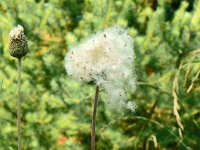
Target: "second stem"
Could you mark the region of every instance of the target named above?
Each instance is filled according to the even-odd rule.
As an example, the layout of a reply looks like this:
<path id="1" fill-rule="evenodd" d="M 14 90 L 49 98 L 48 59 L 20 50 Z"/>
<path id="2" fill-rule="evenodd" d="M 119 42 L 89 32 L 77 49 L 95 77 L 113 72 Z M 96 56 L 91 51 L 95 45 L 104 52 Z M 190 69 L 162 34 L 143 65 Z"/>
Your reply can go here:
<path id="1" fill-rule="evenodd" d="M 95 133 L 96 119 L 96 113 L 97 107 L 99 96 L 99 86 L 96 86 L 95 98 L 94 103 L 93 111 L 92 118 L 92 126 L 91 141 L 91 150 L 95 150 Z"/>
<path id="2" fill-rule="evenodd" d="M 18 150 L 21 150 L 21 58 L 19 58 L 18 61 L 18 107 L 17 118 L 18 116 L 17 120 L 18 132 Z"/>

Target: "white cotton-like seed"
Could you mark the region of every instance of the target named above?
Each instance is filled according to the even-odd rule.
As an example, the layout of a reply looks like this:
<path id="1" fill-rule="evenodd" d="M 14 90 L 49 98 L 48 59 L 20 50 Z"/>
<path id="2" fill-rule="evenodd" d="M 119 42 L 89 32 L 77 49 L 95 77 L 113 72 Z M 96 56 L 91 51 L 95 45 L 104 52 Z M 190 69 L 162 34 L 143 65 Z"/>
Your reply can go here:
<path id="1" fill-rule="evenodd" d="M 67 72 L 70 77 L 74 79 L 79 81 L 86 82 L 94 81 L 98 85 L 104 89 L 108 96 L 110 103 L 114 102 L 115 103 L 126 103 L 127 99 L 126 93 L 126 89 L 135 88 L 135 79 L 132 65 L 134 60 L 133 39 L 124 28 L 118 27 L 111 27 L 102 32 L 97 33 L 86 40 L 77 45 L 70 48 L 65 58 L 65 67 Z"/>
<path id="2" fill-rule="evenodd" d="M 130 101 L 128 101 L 127 103 L 127 107 L 126 105 L 127 109 L 128 109 L 134 112 L 137 107 L 138 106 L 134 103 L 136 102 Z"/>
<path id="3" fill-rule="evenodd" d="M 24 28 L 20 25 L 18 25 L 18 26 L 11 30 L 9 36 L 11 39 L 16 39 L 21 38 L 18 36 L 21 36 L 21 33 L 24 32 Z"/>

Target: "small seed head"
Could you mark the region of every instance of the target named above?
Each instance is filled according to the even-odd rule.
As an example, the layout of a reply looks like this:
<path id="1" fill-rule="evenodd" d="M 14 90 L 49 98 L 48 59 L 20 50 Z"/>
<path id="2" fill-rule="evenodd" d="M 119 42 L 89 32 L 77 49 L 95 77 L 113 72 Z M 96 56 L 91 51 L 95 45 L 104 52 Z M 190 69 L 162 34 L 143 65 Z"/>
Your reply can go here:
<path id="1" fill-rule="evenodd" d="M 10 39 L 9 47 L 9 51 L 11 55 L 12 56 L 17 58 L 21 58 L 27 54 L 28 52 L 28 45 L 26 37 L 24 34 L 24 30 L 22 26 L 21 25 L 17 25 L 19 26 L 15 27 L 11 30 L 9 35 Z"/>

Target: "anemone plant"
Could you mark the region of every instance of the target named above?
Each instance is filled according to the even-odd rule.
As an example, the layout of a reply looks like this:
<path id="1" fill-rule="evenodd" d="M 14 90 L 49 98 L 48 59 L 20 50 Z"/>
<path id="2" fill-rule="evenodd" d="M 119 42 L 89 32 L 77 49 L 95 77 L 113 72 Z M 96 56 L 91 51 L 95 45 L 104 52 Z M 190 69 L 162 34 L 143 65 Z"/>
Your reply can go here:
<path id="1" fill-rule="evenodd" d="M 129 36 L 127 31 L 119 26 L 109 28 L 102 32 L 97 33 L 81 43 L 70 48 L 65 58 L 65 67 L 67 72 L 70 77 L 76 80 L 84 82 L 89 82 L 93 81 L 96 86 L 96 91 L 93 110 L 92 119 L 91 147 L 92 150 L 96 149 L 95 148 L 95 134 L 96 116 L 97 104 L 99 96 L 99 88 L 102 88 L 105 92 L 110 102 L 109 103 L 115 106 L 122 106 L 134 110 L 135 108 L 135 103 L 131 101 L 127 101 L 127 96 L 126 94 L 127 90 L 134 89 L 135 87 L 135 79 L 132 67 L 133 62 L 134 58 L 133 43 L 133 39 Z"/>
<path id="2" fill-rule="evenodd" d="M 18 150 L 21 150 L 21 60 L 23 56 L 25 56 L 28 52 L 28 45 L 26 37 L 24 34 L 24 30 L 22 26 L 20 25 L 18 25 L 18 26 L 11 30 L 9 35 L 10 39 L 9 48 L 11 56 L 12 56 L 18 59 L 18 106 L 17 119 L 18 137 Z"/>

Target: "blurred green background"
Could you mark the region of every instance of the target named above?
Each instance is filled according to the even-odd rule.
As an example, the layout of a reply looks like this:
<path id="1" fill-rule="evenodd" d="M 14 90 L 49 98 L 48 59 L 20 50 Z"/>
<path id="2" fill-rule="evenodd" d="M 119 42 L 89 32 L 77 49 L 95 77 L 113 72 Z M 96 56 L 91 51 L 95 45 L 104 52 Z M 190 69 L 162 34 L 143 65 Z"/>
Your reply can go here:
<path id="1" fill-rule="evenodd" d="M 17 130 L 16 126 L 17 100 L 17 60 L 11 57 L 8 50 L 9 32 L 14 26 L 20 24 L 24 27 L 29 43 L 30 53 L 23 59 L 22 66 L 22 144 L 24 150 L 90 150 L 90 132 L 92 108 L 95 89 L 93 84 L 84 84 L 69 79 L 64 68 L 64 57 L 67 52 L 67 47 L 76 43 L 93 33 L 113 25 L 119 25 L 127 28 L 130 34 L 134 39 L 134 49 L 136 57 L 134 64 L 137 77 L 137 91 L 129 94 L 129 98 L 135 101 L 138 106 L 135 113 L 124 109 L 119 110 L 109 109 L 106 103 L 107 99 L 102 91 L 100 95 L 100 99 L 97 114 L 97 150 L 131 150 L 135 149 L 144 150 L 149 150 L 153 149 L 166 150 L 200 149 L 200 26 L 200 0 L 78 0 L 0 0 L 0 7 L 0 150 L 17 150 Z"/>

